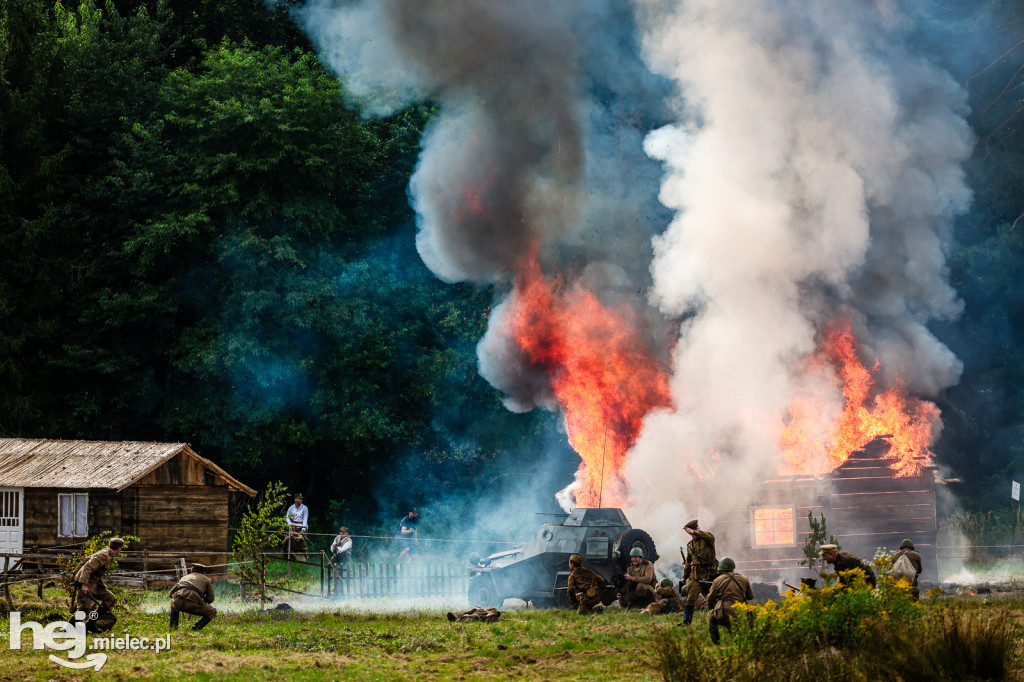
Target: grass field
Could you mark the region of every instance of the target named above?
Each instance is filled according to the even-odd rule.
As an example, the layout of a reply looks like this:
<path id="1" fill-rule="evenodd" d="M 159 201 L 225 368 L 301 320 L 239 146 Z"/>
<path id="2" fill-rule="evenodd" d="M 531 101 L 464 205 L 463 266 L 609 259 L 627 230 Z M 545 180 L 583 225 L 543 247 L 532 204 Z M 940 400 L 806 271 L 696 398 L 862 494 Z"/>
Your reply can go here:
<path id="1" fill-rule="evenodd" d="M 725 635 L 726 645 L 718 650 L 711 643 L 703 619 L 696 619 L 693 628 L 680 627 L 681 615 L 649 616 L 612 608 L 599 615 L 579 616 L 570 612 L 524 608 L 506 610 L 498 623 L 449 623 L 442 607 L 384 613 L 352 611 L 354 604 L 319 603 L 321 611 L 256 611 L 230 599 L 218 599 L 222 614 L 202 632 L 194 633 L 184 618 L 167 651 L 110 651 L 100 672 L 67 670 L 50 661 L 50 652 L 68 658 L 63 651 L 33 650 L 31 632 L 22 633 L 22 650 L 6 651 L 10 633 L 8 616 L 0 617 L 0 633 L 6 650 L 0 658 L 0 680 L 113 679 L 265 680 L 287 678 L 337 680 L 441 680 L 518 679 L 541 680 L 579 679 L 600 680 L 705 679 L 700 674 L 668 675 L 658 663 L 666 660 L 656 652 L 672 642 L 690 663 L 706 657 L 727 658 L 730 654 L 729 635 Z M 168 633 L 164 596 L 158 591 L 143 594 L 125 591 L 118 624 L 109 635 L 156 639 Z M 32 589 L 15 590 L 14 597 L 23 621 L 45 621 L 48 614 L 64 617 L 63 595 L 58 588 L 47 589 L 41 602 Z M 1018 622 L 1024 619 L 1024 602 L 1008 599 L 1000 603 Z M 982 614 L 988 604 L 976 599 L 968 608 Z M 1024 679 L 1024 669 L 1015 663 L 1013 679 Z M 840 679 L 865 679 L 869 677 L 846 676 Z"/>

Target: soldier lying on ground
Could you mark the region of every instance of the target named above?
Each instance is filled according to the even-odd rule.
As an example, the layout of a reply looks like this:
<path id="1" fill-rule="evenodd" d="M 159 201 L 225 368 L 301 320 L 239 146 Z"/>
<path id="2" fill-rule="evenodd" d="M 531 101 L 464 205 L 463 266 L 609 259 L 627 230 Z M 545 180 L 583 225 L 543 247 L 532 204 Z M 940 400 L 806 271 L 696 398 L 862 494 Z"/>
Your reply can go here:
<path id="1" fill-rule="evenodd" d="M 673 586 L 671 578 L 664 578 L 655 592 L 656 600 L 650 604 L 644 609 L 643 613 L 655 615 L 665 613 L 673 613 L 681 610 L 682 605 L 680 596 Z"/>
<path id="2" fill-rule="evenodd" d="M 113 627 L 118 620 L 112 612 L 117 598 L 108 590 L 103 581 L 103 577 L 109 568 L 114 558 L 119 555 L 124 545 L 124 539 L 116 537 L 109 540 L 108 547 L 100 550 L 89 557 L 75 572 L 74 581 L 77 589 L 74 602 L 77 610 L 87 613 L 97 613 L 97 618 L 86 621 L 86 631 L 94 633 L 102 633 Z"/>
<path id="3" fill-rule="evenodd" d="M 179 622 L 179 613 L 183 612 L 200 616 L 200 620 L 191 628 L 195 631 L 201 630 L 217 616 L 216 608 L 212 606 L 215 596 L 211 579 L 206 575 L 207 569 L 203 564 L 193 563 L 192 573 L 182 577 L 169 593 L 170 599 L 170 616 L 169 625 L 171 629 L 177 629 Z"/>
<path id="4" fill-rule="evenodd" d="M 447 619 L 452 622 L 458 621 L 461 622 L 492 622 L 496 621 L 500 618 L 501 612 L 496 608 L 484 608 L 476 606 L 468 610 L 457 616 L 450 612 L 447 615 Z"/>

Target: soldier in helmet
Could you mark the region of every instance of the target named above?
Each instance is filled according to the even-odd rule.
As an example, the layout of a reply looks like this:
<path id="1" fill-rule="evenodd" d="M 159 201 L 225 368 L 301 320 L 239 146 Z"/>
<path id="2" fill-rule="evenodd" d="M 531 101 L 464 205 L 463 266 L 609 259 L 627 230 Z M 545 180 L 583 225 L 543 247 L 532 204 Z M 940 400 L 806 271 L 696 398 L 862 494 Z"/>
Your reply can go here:
<path id="1" fill-rule="evenodd" d="M 593 612 L 599 613 L 603 610 L 602 595 L 605 585 L 605 580 L 597 572 L 582 566 L 582 557 L 578 554 L 572 554 L 569 559 L 569 565 L 571 572 L 568 579 L 567 589 L 570 602 L 578 604 L 577 613 L 582 614 Z"/>
<path id="2" fill-rule="evenodd" d="M 852 580 L 849 573 L 843 574 L 848 571 L 859 570 L 864 574 L 866 582 L 873 588 L 876 584 L 876 579 L 870 566 L 856 556 L 849 552 L 839 550 L 838 546 L 830 544 L 820 546 L 819 551 L 823 559 L 832 565 L 838 576 L 841 584 L 848 585 Z"/>
<path id="3" fill-rule="evenodd" d="M 916 573 L 911 581 L 913 598 L 915 601 L 919 600 L 918 578 L 923 571 L 923 567 L 921 555 L 915 549 L 913 542 L 909 538 L 903 540 L 898 550 L 892 555 L 891 560 L 893 566 L 901 556 L 905 555 L 915 569 Z"/>
<path id="4" fill-rule="evenodd" d="M 170 599 L 170 614 L 169 625 L 171 629 L 177 629 L 179 621 L 179 613 L 183 612 L 200 616 L 200 620 L 196 622 L 192 629 L 196 631 L 201 630 L 218 615 L 216 608 L 212 606 L 215 596 L 211 580 L 206 574 L 208 569 L 203 564 L 193 563 L 192 573 L 182 577 L 169 593 Z"/>
<path id="5" fill-rule="evenodd" d="M 630 564 L 627 568 L 624 577 L 626 581 L 618 596 L 622 608 L 644 608 L 655 599 L 655 587 L 658 583 L 655 574 L 653 564 L 644 558 L 644 551 L 639 547 L 634 547 L 630 552 Z"/>
<path id="6" fill-rule="evenodd" d="M 680 596 L 673 586 L 673 581 L 669 578 L 664 578 L 655 592 L 655 600 L 644 609 L 643 613 L 655 615 L 666 613 L 672 613 L 681 610 L 682 605 Z"/>
<path id="7" fill-rule="evenodd" d="M 730 628 L 731 623 L 730 618 L 736 615 L 733 605 L 737 603 L 745 603 L 754 598 L 751 584 L 746 577 L 735 572 L 735 562 L 730 558 L 726 557 L 721 560 L 719 567 L 721 574 L 712 582 L 707 599 L 709 610 L 708 618 L 710 635 L 713 642 L 718 645 L 720 639 L 719 626 Z"/>
<path id="8" fill-rule="evenodd" d="M 112 628 L 118 621 L 112 610 L 117 600 L 103 582 L 103 578 L 113 561 L 120 553 L 125 543 L 123 539 L 115 537 L 108 540 L 108 547 L 100 550 L 89 557 L 77 570 L 74 575 L 74 581 L 77 587 L 75 602 L 76 609 L 85 613 L 96 613 L 96 619 L 90 618 L 86 623 L 86 631 L 94 633 L 102 633 Z"/>
<path id="9" fill-rule="evenodd" d="M 686 582 L 684 615 L 683 624 L 688 626 L 692 621 L 693 613 L 698 601 L 699 596 L 708 594 L 711 581 L 718 575 L 718 564 L 715 547 L 715 539 L 712 533 L 700 529 L 697 518 L 685 524 L 684 529 L 692 538 L 684 550 L 680 548 L 684 559 L 684 575 L 681 583 Z"/>

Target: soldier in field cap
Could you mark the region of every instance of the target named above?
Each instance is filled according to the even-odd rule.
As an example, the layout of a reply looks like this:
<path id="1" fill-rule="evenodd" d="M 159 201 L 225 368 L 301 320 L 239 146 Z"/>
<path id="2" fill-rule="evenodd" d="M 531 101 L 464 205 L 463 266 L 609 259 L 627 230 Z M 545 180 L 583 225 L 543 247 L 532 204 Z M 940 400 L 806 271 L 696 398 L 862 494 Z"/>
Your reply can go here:
<path id="1" fill-rule="evenodd" d="M 192 629 L 196 631 L 200 630 L 215 618 L 217 614 L 216 608 L 212 606 L 215 596 L 211 580 L 207 574 L 207 567 L 198 563 L 193 563 L 192 573 L 182 577 L 169 593 L 170 599 L 170 616 L 169 625 L 171 629 L 177 629 L 179 621 L 179 613 L 183 612 L 201 616 Z"/>
<path id="2" fill-rule="evenodd" d="M 569 601 L 578 605 L 577 614 L 585 614 L 593 611 L 599 613 L 603 610 L 602 597 L 605 581 L 599 574 L 592 570 L 582 566 L 582 557 L 578 554 L 572 554 L 569 559 L 570 574 L 568 578 L 567 588 Z"/>
<path id="3" fill-rule="evenodd" d="M 685 549 L 680 548 L 684 559 L 684 573 L 681 583 L 686 582 L 683 625 L 689 625 L 692 621 L 693 613 L 700 596 L 708 594 L 712 581 L 718 576 L 718 564 L 715 547 L 715 539 L 712 533 L 700 529 L 697 518 L 685 524 L 684 529 L 692 538 Z"/>
<path id="4" fill-rule="evenodd" d="M 833 544 L 827 544 L 820 547 L 819 552 L 823 559 L 832 565 L 843 585 L 848 585 L 851 581 L 850 574 L 842 575 L 845 571 L 860 570 L 864 574 L 866 582 L 874 588 L 876 579 L 870 566 L 856 556 L 849 552 L 839 550 L 839 547 Z"/>
<path id="5" fill-rule="evenodd" d="M 95 633 L 105 632 L 116 624 L 118 618 L 111 612 L 116 602 L 116 597 L 108 590 L 103 581 L 103 577 L 110 567 L 115 557 L 119 555 L 125 543 L 123 539 L 115 537 L 108 540 L 108 547 L 100 550 L 89 557 L 77 570 L 74 575 L 74 581 L 77 587 L 75 603 L 76 609 L 85 613 L 97 613 L 97 619 L 86 621 L 86 630 Z"/>

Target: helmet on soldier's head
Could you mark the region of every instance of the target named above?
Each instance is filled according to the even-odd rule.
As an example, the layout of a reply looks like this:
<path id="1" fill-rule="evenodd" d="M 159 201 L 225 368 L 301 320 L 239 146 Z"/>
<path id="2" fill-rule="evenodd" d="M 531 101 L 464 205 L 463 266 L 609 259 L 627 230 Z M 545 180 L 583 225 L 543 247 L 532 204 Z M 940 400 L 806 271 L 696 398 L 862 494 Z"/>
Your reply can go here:
<path id="1" fill-rule="evenodd" d="M 672 587 L 673 583 L 671 579 L 669 578 L 664 578 L 660 583 L 662 587 Z"/>
<path id="2" fill-rule="evenodd" d="M 569 561 L 578 565 L 582 565 L 582 557 L 578 554 L 572 554 L 569 559 Z"/>
<path id="3" fill-rule="evenodd" d="M 479 563 L 480 559 L 480 555 L 476 552 L 471 552 L 468 557 L 468 561 L 471 565 L 475 565 Z"/>
<path id="4" fill-rule="evenodd" d="M 900 547 L 901 549 L 905 548 L 914 549 L 914 545 L 912 541 L 909 539 L 904 539 L 901 543 Z"/>
<path id="5" fill-rule="evenodd" d="M 734 560 L 728 557 L 724 557 L 719 563 L 719 569 L 722 571 L 731 571 L 735 570 L 736 566 Z"/>
<path id="6" fill-rule="evenodd" d="M 638 547 L 633 547 L 630 552 L 630 557 L 636 556 L 643 557 L 644 555 L 642 548 Z"/>

